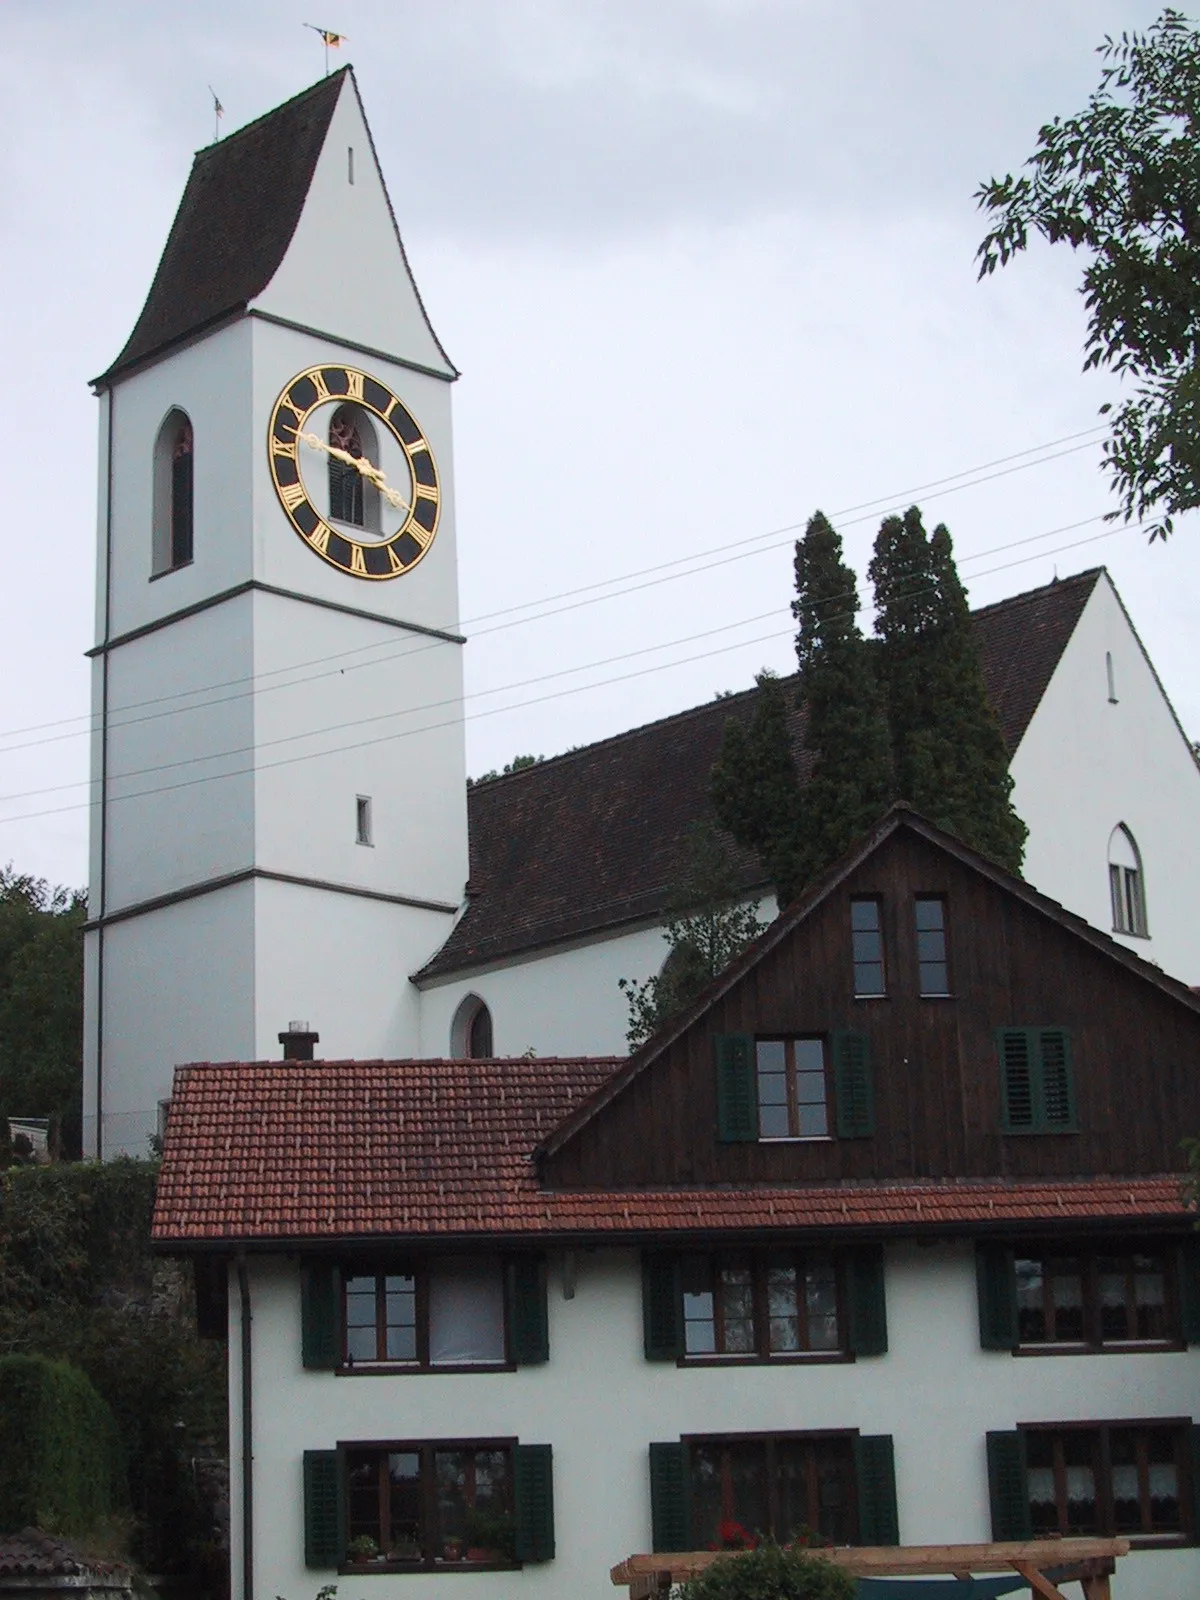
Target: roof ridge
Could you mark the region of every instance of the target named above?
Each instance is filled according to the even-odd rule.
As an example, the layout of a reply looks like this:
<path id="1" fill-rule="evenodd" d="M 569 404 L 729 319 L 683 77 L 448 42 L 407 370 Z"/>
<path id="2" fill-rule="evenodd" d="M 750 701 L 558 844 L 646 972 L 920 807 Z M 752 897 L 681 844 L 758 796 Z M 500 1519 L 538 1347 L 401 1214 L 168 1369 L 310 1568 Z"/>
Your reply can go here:
<path id="1" fill-rule="evenodd" d="M 274 117 L 296 107 L 298 103 L 309 97 L 316 97 L 319 91 L 329 88 L 335 80 L 349 75 L 353 78 L 353 69 L 350 62 L 314 82 L 231 132 L 194 151 L 193 162 L 206 160 L 220 151 L 228 149 L 231 144 L 257 129 Z"/>
<path id="2" fill-rule="evenodd" d="M 1049 582 L 1036 588 L 1003 598 L 972 610 L 970 614 L 973 618 L 1002 609 L 1028 603 L 1048 593 L 1078 584 L 1089 578 L 1095 580 L 1108 569 L 1101 565 L 1061 578 L 1056 577 Z"/>

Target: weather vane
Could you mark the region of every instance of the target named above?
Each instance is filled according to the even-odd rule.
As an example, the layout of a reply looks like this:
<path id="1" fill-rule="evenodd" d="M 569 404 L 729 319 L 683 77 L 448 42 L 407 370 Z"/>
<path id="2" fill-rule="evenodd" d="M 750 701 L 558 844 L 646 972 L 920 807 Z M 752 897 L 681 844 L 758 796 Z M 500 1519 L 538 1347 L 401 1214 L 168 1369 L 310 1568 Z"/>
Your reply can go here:
<path id="1" fill-rule="evenodd" d="M 343 43 L 347 41 L 348 36 L 339 33 L 314 24 L 305 23 L 302 25 L 321 35 L 324 47 L 324 63 L 325 77 L 329 72 L 329 48 L 340 48 Z"/>
<path id="2" fill-rule="evenodd" d="M 210 84 L 209 91 L 213 101 L 214 121 L 214 143 L 218 141 L 219 137 L 220 120 L 224 113 L 224 107 Z"/>

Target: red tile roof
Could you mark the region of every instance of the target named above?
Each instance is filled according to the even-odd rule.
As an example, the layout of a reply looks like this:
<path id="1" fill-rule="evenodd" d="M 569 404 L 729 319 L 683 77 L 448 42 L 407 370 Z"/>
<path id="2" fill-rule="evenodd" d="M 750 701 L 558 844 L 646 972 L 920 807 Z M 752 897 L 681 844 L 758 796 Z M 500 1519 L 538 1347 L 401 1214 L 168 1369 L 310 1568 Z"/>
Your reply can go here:
<path id="1" fill-rule="evenodd" d="M 67 1541 L 32 1528 L 0 1537 L 0 1578 L 92 1578 L 97 1580 L 93 1587 L 127 1589 L 133 1584 L 131 1570 L 123 1563 L 89 1556 Z"/>
<path id="2" fill-rule="evenodd" d="M 626 923 L 661 917 L 686 858 L 690 829 L 698 818 L 710 814 L 709 781 L 728 719 L 751 716 L 758 691 L 751 689 L 576 750 L 504 777 L 477 783 L 469 789 L 470 877 L 469 905 L 445 944 L 417 976 L 420 981 L 509 958 L 523 951 Z M 972 615 L 987 687 L 1010 752 L 1016 750 L 1103 569 L 1096 568 L 979 610 Z M 737 884 L 746 891 L 765 888 L 761 865 L 751 851 L 732 851 Z M 806 712 L 801 706 L 790 713 L 793 748 L 802 781 L 812 764 L 805 746 Z"/>
<path id="3" fill-rule="evenodd" d="M 393 1237 L 415 1240 L 480 1236 L 603 1238 L 818 1229 L 880 1230 L 1128 1221 L 1185 1222 L 1178 1175 L 1069 1181 L 967 1181 L 651 1191 L 548 1191 L 541 1187 L 531 1154 L 548 1132 L 619 1066 L 613 1059 L 514 1059 L 505 1060 L 219 1064 L 178 1068 L 155 1211 L 154 1238 L 160 1245 L 184 1247 Z"/>

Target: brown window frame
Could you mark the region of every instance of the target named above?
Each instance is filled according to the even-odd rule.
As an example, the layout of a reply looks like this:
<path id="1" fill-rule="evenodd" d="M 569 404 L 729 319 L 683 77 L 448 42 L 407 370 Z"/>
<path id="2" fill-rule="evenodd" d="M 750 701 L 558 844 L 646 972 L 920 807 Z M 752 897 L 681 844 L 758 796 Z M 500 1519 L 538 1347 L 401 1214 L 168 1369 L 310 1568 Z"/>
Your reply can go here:
<path id="1" fill-rule="evenodd" d="M 1014 1247 L 1014 1273 L 1019 1260 L 1038 1260 L 1042 1261 L 1043 1295 L 1042 1314 L 1048 1328 L 1053 1329 L 1054 1306 L 1047 1303 L 1047 1290 L 1054 1279 L 1046 1270 L 1047 1262 L 1077 1260 L 1080 1266 L 1083 1338 L 1059 1338 L 1053 1334 L 1043 1339 L 1022 1338 L 1020 1302 L 1017 1307 L 1017 1353 L 1027 1354 L 1127 1353 L 1133 1351 L 1172 1351 L 1186 1349 L 1175 1247 L 1170 1242 L 1120 1239 L 1073 1244 L 1069 1241 L 1031 1242 Z M 1168 1330 L 1161 1336 L 1121 1339 L 1104 1337 L 1099 1264 L 1101 1257 L 1126 1258 L 1126 1311 L 1136 1306 L 1136 1300 L 1130 1298 L 1133 1271 L 1132 1258 L 1140 1253 L 1160 1260 L 1164 1290 L 1164 1319 Z"/>
<path id="2" fill-rule="evenodd" d="M 920 892 L 913 895 L 912 920 L 918 996 L 923 999 L 954 999 L 953 975 L 950 955 L 950 934 L 947 895 L 940 892 Z M 920 944 L 922 932 L 941 932 L 943 953 L 940 962 L 926 962 L 922 960 Z M 940 906 L 942 915 L 941 926 L 939 930 L 922 930 L 918 923 L 918 909 L 921 905 L 934 903 Z M 940 965 L 945 971 L 945 987 L 941 989 L 926 989 L 922 969 L 927 965 Z"/>
<path id="3" fill-rule="evenodd" d="M 850 921 L 851 965 L 854 999 L 859 1000 L 887 999 L 889 991 L 889 966 L 887 956 L 887 943 L 884 924 L 884 908 L 882 895 L 855 895 L 850 898 Z M 859 933 L 876 933 L 879 941 L 879 960 L 860 958 L 856 949 L 856 938 Z M 861 990 L 859 984 L 859 967 L 879 966 L 881 988 L 877 990 Z M 876 926 L 872 929 L 857 929 L 854 922 L 855 908 L 860 905 L 872 905 L 876 912 Z"/>
<path id="4" fill-rule="evenodd" d="M 343 1373 L 456 1373 L 511 1371 L 517 1367 L 513 1358 L 510 1308 L 501 1265 L 501 1290 L 504 1322 L 503 1356 L 495 1361 L 451 1363 L 430 1361 L 430 1280 L 432 1261 L 426 1258 L 404 1258 L 397 1261 L 345 1267 L 340 1275 L 339 1296 L 340 1369 Z M 410 1277 L 414 1280 L 415 1356 L 409 1359 L 391 1357 L 386 1354 L 386 1282 L 387 1277 Z M 376 1323 L 376 1357 L 367 1359 L 351 1357 L 347 1308 L 349 1281 L 373 1277 L 375 1281 Z"/>
<path id="5" fill-rule="evenodd" d="M 436 1466 L 438 1452 L 504 1452 L 508 1459 L 506 1515 L 511 1519 L 515 1538 L 515 1486 L 517 1437 L 502 1437 L 369 1441 L 344 1441 L 338 1443 L 339 1491 L 343 1500 L 347 1546 L 356 1536 L 351 1512 L 349 1458 L 353 1455 L 378 1454 L 379 1479 L 379 1543 L 381 1551 L 392 1539 L 386 1477 L 388 1457 L 393 1454 L 414 1454 L 418 1456 L 419 1538 L 422 1552 L 419 1558 L 352 1561 L 347 1557 L 338 1569 L 340 1573 L 436 1571 L 443 1572 L 517 1569 L 523 1564 L 516 1559 L 467 1560 L 465 1543 L 462 1559 L 449 1559 L 435 1551 L 443 1541 L 439 1526 Z"/>
<path id="6" fill-rule="evenodd" d="M 834 1139 L 836 1130 L 836 1109 L 834 1100 L 831 1066 L 831 1041 L 827 1035 L 817 1033 L 775 1034 L 755 1034 L 755 1093 L 758 1101 L 760 1124 L 762 1115 L 761 1074 L 758 1057 L 758 1048 L 761 1044 L 782 1043 L 786 1049 L 784 1070 L 788 1128 L 787 1134 L 762 1134 L 760 1125 L 758 1143 L 773 1143 L 787 1140 L 822 1141 Z M 799 1099 L 797 1093 L 795 1047 L 798 1042 L 813 1042 L 821 1045 L 825 1093 L 824 1099 L 825 1129 L 823 1133 L 800 1133 Z"/>
<path id="7" fill-rule="evenodd" d="M 1096 1488 L 1097 1527 L 1087 1532 L 1102 1537 L 1128 1537 L 1138 1548 L 1175 1547 L 1197 1544 L 1197 1537 L 1188 1418 L 1170 1417 L 1017 1424 L 1019 1433 L 1024 1436 L 1026 1453 L 1030 1437 L 1050 1435 L 1054 1441 L 1054 1465 L 1058 1530 L 1035 1531 L 1035 1537 L 1070 1536 L 1063 1441 L 1066 1434 L 1092 1435 L 1092 1466 Z M 1179 1532 L 1147 1529 L 1149 1496 L 1145 1436 L 1152 1432 L 1174 1433 L 1176 1488 L 1181 1524 Z M 1112 1473 L 1112 1436 L 1116 1431 L 1138 1435 L 1139 1494 L 1143 1523 L 1143 1531 L 1116 1530 Z M 1027 1467 L 1026 1498 L 1029 1496 Z"/>
<path id="8" fill-rule="evenodd" d="M 684 1329 L 684 1350 L 678 1365 L 814 1364 L 824 1362 L 844 1362 L 854 1359 L 849 1346 L 849 1321 L 844 1264 L 838 1254 L 831 1252 L 775 1249 L 767 1251 L 696 1252 L 684 1257 L 681 1266 L 681 1283 L 686 1281 L 689 1264 L 702 1260 L 707 1266 L 712 1297 L 715 1352 L 687 1352 L 687 1322 L 703 1320 L 686 1318 L 686 1303 L 682 1304 L 680 1313 Z M 812 1348 L 802 1293 L 797 1294 L 797 1307 L 804 1324 L 801 1335 L 806 1343 L 797 1351 L 772 1351 L 770 1347 L 770 1323 L 768 1273 L 773 1266 L 783 1263 L 795 1267 L 801 1287 L 806 1267 L 814 1265 L 832 1266 L 835 1282 L 838 1345 L 833 1349 Z M 747 1352 L 721 1349 L 725 1339 L 724 1320 L 719 1313 L 718 1275 L 722 1270 L 749 1270 L 751 1278 L 753 1349 Z"/>
<path id="9" fill-rule="evenodd" d="M 684 1434 L 681 1439 L 695 1483 L 694 1467 L 697 1449 L 725 1449 L 758 1445 L 763 1447 L 765 1459 L 764 1475 L 768 1512 L 768 1528 L 748 1529 L 749 1533 L 779 1539 L 779 1477 L 774 1455 L 780 1444 L 809 1444 L 814 1454 L 806 1475 L 810 1515 L 816 1509 L 817 1519 L 820 1513 L 814 1497 L 814 1476 L 815 1452 L 823 1445 L 836 1448 L 843 1453 L 839 1466 L 847 1501 L 851 1545 L 859 1543 L 860 1528 L 857 1475 L 855 1467 L 854 1445 L 859 1429 L 829 1429 L 761 1432 Z M 728 1519 L 729 1506 L 722 1504 L 717 1526 Z M 728 1500 L 731 1485 L 723 1485 L 723 1499 Z M 819 1520 L 806 1524 L 815 1530 L 819 1528 Z M 695 1501 L 693 1497 L 692 1516 L 696 1518 Z"/>

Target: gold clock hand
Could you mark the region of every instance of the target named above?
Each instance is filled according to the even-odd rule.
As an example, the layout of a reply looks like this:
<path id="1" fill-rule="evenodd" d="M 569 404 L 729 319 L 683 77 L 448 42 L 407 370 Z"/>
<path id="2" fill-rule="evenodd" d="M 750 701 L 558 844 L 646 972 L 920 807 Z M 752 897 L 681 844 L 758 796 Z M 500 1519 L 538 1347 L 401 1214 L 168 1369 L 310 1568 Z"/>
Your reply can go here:
<path id="1" fill-rule="evenodd" d="M 397 490 L 388 484 L 384 473 L 364 456 L 357 457 L 345 450 L 329 444 L 314 433 L 302 430 L 296 436 L 298 440 L 354 468 L 365 478 L 373 484 L 392 506 L 407 513 L 411 509 L 410 505 Z"/>

